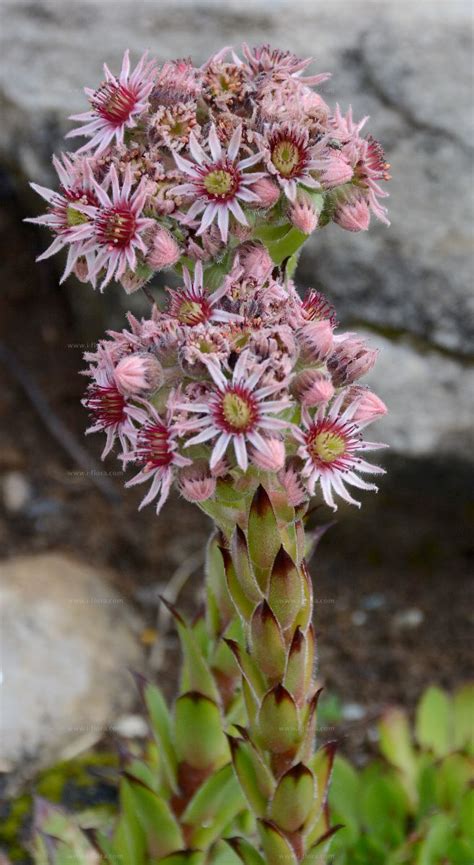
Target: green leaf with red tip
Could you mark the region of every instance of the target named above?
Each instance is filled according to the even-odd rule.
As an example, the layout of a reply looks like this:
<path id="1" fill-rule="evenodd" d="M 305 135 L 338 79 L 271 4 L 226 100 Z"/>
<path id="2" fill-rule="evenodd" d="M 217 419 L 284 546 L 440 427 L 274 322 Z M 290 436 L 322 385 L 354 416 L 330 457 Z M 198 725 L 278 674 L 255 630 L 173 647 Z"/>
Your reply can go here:
<path id="1" fill-rule="evenodd" d="M 195 828 L 191 835 L 191 842 L 193 846 L 202 849 L 206 849 L 212 844 L 228 834 L 229 826 L 233 824 L 237 816 L 246 809 L 247 804 L 241 788 L 230 764 L 226 768 L 231 773 L 222 796 L 219 808 L 212 819 Z"/>
<path id="2" fill-rule="evenodd" d="M 94 832 L 94 842 L 97 849 L 101 855 L 104 865 L 116 865 L 119 860 L 118 855 L 113 845 L 108 837 L 101 831 Z"/>
<path id="3" fill-rule="evenodd" d="M 258 753 L 250 741 L 229 736 L 233 767 L 242 789 L 254 813 L 258 816 L 265 816 L 268 802 L 272 796 L 275 788 L 275 782 L 270 771 L 261 759 Z"/>
<path id="4" fill-rule="evenodd" d="M 287 833 L 292 833 L 301 829 L 308 817 L 314 802 L 316 794 L 316 788 L 315 779 L 310 769 L 302 763 L 298 763 L 287 771 L 280 779 L 271 804 L 270 815 L 273 822 L 282 830 Z"/>
<path id="5" fill-rule="evenodd" d="M 311 623 L 313 612 L 313 589 L 311 577 L 304 559 L 300 565 L 302 577 L 301 584 L 302 598 L 302 602 L 293 624 L 294 627 L 300 627 L 304 633 Z"/>
<path id="6" fill-rule="evenodd" d="M 142 676 L 135 676 L 147 712 L 152 732 L 158 745 L 160 762 L 163 770 L 164 779 L 173 792 L 177 792 L 177 764 L 176 755 L 172 741 L 172 731 L 171 720 L 166 703 L 159 689 Z"/>
<path id="7" fill-rule="evenodd" d="M 245 622 L 249 619 L 255 606 L 255 602 L 249 599 L 245 593 L 238 579 L 234 563 L 230 553 L 227 549 L 221 547 L 221 554 L 223 559 L 226 583 L 228 592 L 237 611 Z"/>
<path id="8" fill-rule="evenodd" d="M 280 683 L 279 684 L 265 694 L 260 709 L 257 722 L 259 737 L 263 747 L 273 753 L 284 754 L 296 754 L 301 738 L 299 715 L 296 705 L 291 695 Z"/>
<path id="9" fill-rule="evenodd" d="M 227 740 L 223 731 L 223 724 L 220 712 L 216 703 L 209 698 L 197 692 L 188 692 L 177 699 L 175 709 L 175 737 L 176 751 L 179 762 L 184 762 L 198 770 L 204 770 L 212 767 L 215 771 L 230 760 L 230 755 Z"/>
<path id="10" fill-rule="evenodd" d="M 320 696 L 323 690 L 322 688 L 314 693 L 309 703 L 306 703 L 301 709 L 301 720 L 303 732 L 303 736 L 298 756 L 299 760 L 307 764 L 312 758 L 314 751 L 314 744 L 316 736 L 317 716 L 317 708 Z"/>
<path id="11" fill-rule="evenodd" d="M 245 865 L 266 865 L 265 861 L 261 855 L 249 841 L 242 837 L 235 837 L 233 838 L 227 839 L 227 842 L 238 855 L 242 864 Z"/>
<path id="12" fill-rule="evenodd" d="M 48 836 L 47 833 L 39 833 L 43 843 L 43 851 L 46 858 L 42 860 L 50 865 L 84 865 L 84 858 L 77 853 L 70 845 L 58 839 Z"/>
<path id="13" fill-rule="evenodd" d="M 298 626 L 295 630 L 288 654 L 287 666 L 284 679 L 284 685 L 294 698 L 299 706 L 304 700 L 306 695 L 309 691 L 312 682 L 315 656 L 315 650 L 314 629 L 310 626 L 305 635 Z"/>
<path id="14" fill-rule="evenodd" d="M 263 600 L 255 610 L 250 623 L 250 636 L 252 648 L 252 654 L 255 659 L 259 669 L 268 677 L 273 680 L 283 678 L 286 662 L 286 647 L 281 628 L 274 614 L 266 600 Z"/>
<path id="15" fill-rule="evenodd" d="M 135 809 L 135 803 L 127 784 L 123 782 L 120 786 L 120 816 L 114 832 L 112 842 L 118 861 L 132 862 L 136 865 L 146 865 L 146 839 L 144 831 L 139 822 Z"/>
<path id="16" fill-rule="evenodd" d="M 278 865 L 297 865 L 297 859 L 293 849 L 290 843 L 275 825 L 269 821 L 263 820 L 258 820 L 258 828 L 264 853 L 268 863 L 278 863 Z"/>
<path id="17" fill-rule="evenodd" d="M 287 629 L 295 620 L 297 615 L 300 611 L 304 599 L 302 586 L 303 578 L 301 573 L 282 545 L 276 556 L 271 573 L 268 598 L 270 606 L 283 630 Z"/>
<path id="18" fill-rule="evenodd" d="M 300 865 L 327 865 L 327 856 L 329 852 L 333 836 L 343 827 L 340 825 L 336 825 L 330 829 L 316 841 L 308 851 L 302 861 Z"/>
<path id="19" fill-rule="evenodd" d="M 215 824 L 218 817 L 230 800 L 235 801 L 235 814 L 246 805 L 233 771 L 232 765 L 230 762 L 208 778 L 198 789 L 187 806 L 180 818 L 182 823 L 192 827 L 201 828 L 201 826 Z"/>
<path id="20" fill-rule="evenodd" d="M 281 545 L 281 540 L 276 518 L 271 501 L 265 489 L 260 484 L 255 493 L 250 508 L 248 526 L 248 550 L 258 584 L 264 594 L 266 593 L 272 567 L 275 558 Z"/>
<path id="21" fill-rule="evenodd" d="M 252 727 L 254 726 L 260 706 L 260 702 L 249 684 L 245 678 L 242 678 L 242 691 L 248 723 Z"/>
<path id="22" fill-rule="evenodd" d="M 179 826 L 166 801 L 153 790 L 129 775 L 126 775 L 123 783 L 127 788 L 134 813 L 143 830 L 148 853 L 151 858 L 159 858 L 182 849 L 184 845 L 184 840 Z"/>
<path id="23" fill-rule="evenodd" d="M 415 730 L 416 739 L 421 746 L 433 752 L 435 756 L 440 757 L 444 756 L 450 751 L 452 738 L 452 721 L 451 702 L 449 697 L 442 689 L 432 686 L 425 691 L 417 707 L 416 715 Z"/>
<path id="24" fill-rule="evenodd" d="M 316 789 L 313 804 L 306 821 L 305 830 L 308 845 L 314 844 L 321 833 L 319 828 L 320 824 L 320 818 L 324 811 L 327 802 L 329 791 L 329 786 L 332 773 L 336 748 L 336 742 L 328 742 L 316 751 L 316 752 L 308 762 L 308 766 L 312 772 L 316 782 Z"/>
<path id="25" fill-rule="evenodd" d="M 155 865 L 205 865 L 206 855 L 205 851 L 195 850 L 186 850 L 171 854 L 159 860 L 159 862 Z"/>
<path id="26" fill-rule="evenodd" d="M 192 631 L 182 617 L 172 605 L 162 597 L 161 599 L 173 617 L 178 631 L 184 660 L 183 665 L 181 687 L 181 691 L 197 691 L 217 702 L 221 699 L 215 680 L 203 655 Z"/>
<path id="27" fill-rule="evenodd" d="M 241 865 L 241 859 L 240 859 L 226 839 L 226 840 L 220 840 L 216 842 L 211 851 L 209 856 L 208 865 Z"/>
<path id="28" fill-rule="evenodd" d="M 231 551 L 235 569 L 239 583 L 245 595 L 248 599 L 257 603 L 261 600 L 262 594 L 256 580 L 254 572 L 251 563 L 246 539 L 244 533 L 241 528 L 237 525 L 232 538 Z"/>
<path id="29" fill-rule="evenodd" d="M 217 531 L 209 539 L 206 551 L 205 569 L 206 577 L 206 584 L 211 595 L 216 608 L 213 612 L 211 633 L 215 637 L 226 627 L 229 621 L 233 618 L 234 612 L 232 601 L 229 596 L 227 587 L 223 560 L 220 547 L 221 547 L 222 537 Z"/>
<path id="30" fill-rule="evenodd" d="M 266 689 L 266 685 L 265 680 L 254 658 L 234 640 L 225 639 L 225 641 L 232 653 L 238 665 L 242 675 L 250 687 L 258 703 L 262 699 Z"/>

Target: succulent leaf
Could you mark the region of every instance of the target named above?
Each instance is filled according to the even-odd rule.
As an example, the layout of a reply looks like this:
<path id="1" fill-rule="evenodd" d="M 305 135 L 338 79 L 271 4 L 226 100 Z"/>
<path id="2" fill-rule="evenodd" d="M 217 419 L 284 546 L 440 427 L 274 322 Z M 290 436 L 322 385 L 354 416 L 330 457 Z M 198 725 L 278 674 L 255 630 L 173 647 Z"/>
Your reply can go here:
<path id="1" fill-rule="evenodd" d="M 150 722 L 152 731 L 158 746 L 165 776 L 168 783 L 173 792 L 177 792 L 177 763 L 175 750 L 172 741 L 172 728 L 170 715 L 164 699 L 159 689 L 142 677 L 137 679 Z"/>
<path id="2" fill-rule="evenodd" d="M 249 841 L 242 837 L 233 837 L 226 840 L 231 847 L 238 855 L 242 864 L 244 865 L 266 865 L 265 861 L 261 855 Z"/>
<path id="3" fill-rule="evenodd" d="M 196 691 L 216 702 L 220 702 L 220 694 L 214 678 L 195 638 L 193 633 L 182 617 L 166 599 L 162 597 L 161 599 L 174 618 L 180 640 L 183 656 L 182 682 L 181 687 L 183 691 Z"/>
<path id="4" fill-rule="evenodd" d="M 192 827 L 198 827 L 215 821 L 228 797 L 236 798 L 240 807 L 239 810 L 244 807 L 245 801 L 233 773 L 232 765 L 229 763 L 221 768 L 218 772 L 210 776 L 197 791 L 181 816 L 181 821 L 185 824 Z"/>
<path id="5" fill-rule="evenodd" d="M 270 818 L 279 828 L 288 833 L 296 832 L 301 829 L 307 818 L 311 809 L 316 792 L 315 779 L 310 769 L 300 762 L 287 771 L 279 780 L 270 808 Z"/>
<path id="6" fill-rule="evenodd" d="M 430 687 L 425 692 L 417 707 L 415 730 L 416 738 L 422 747 L 433 751 L 436 756 L 442 757 L 450 751 L 451 738 L 451 703 L 446 693 L 437 687 Z"/>
<path id="7" fill-rule="evenodd" d="M 270 606 L 283 630 L 287 629 L 294 621 L 302 606 L 303 601 L 301 573 L 282 545 L 276 556 L 271 573 L 268 598 Z"/>
<path id="8" fill-rule="evenodd" d="M 148 854 L 153 858 L 162 857 L 179 850 L 184 846 L 184 839 L 174 816 L 165 800 L 154 791 L 131 776 L 125 775 L 126 779 L 122 783 L 127 789 L 134 812 L 144 832 Z"/>
<path id="9" fill-rule="evenodd" d="M 258 820 L 258 827 L 263 849 L 268 863 L 278 863 L 278 865 L 297 865 L 297 860 L 296 855 L 290 843 L 275 825 L 269 821 L 263 820 Z"/>
<path id="10" fill-rule="evenodd" d="M 242 789 L 254 813 L 258 816 L 265 816 L 267 804 L 273 794 L 275 783 L 270 772 L 261 759 L 251 743 L 240 738 L 229 737 L 233 766 Z"/>
<path id="11" fill-rule="evenodd" d="M 272 610 L 266 600 L 262 600 L 254 612 L 250 624 L 250 637 L 253 655 L 259 668 L 271 680 L 283 678 L 286 662 L 286 647 L 281 628 Z"/>
<path id="12" fill-rule="evenodd" d="M 262 594 L 256 580 L 250 560 L 247 542 L 245 535 L 241 528 L 237 526 L 233 535 L 231 545 L 232 558 L 234 562 L 238 580 L 246 597 L 257 603 L 261 600 Z"/>
<path id="13" fill-rule="evenodd" d="M 175 734 L 176 750 L 179 761 L 199 770 L 216 770 L 229 761 L 230 757 L 228 745 L 222 726 L 222 719 L 218 706 L 209 698 L 198 692 L 188 692 L 177 699 L 175 710 Z"/>
<path id="14" fill-rule="evenodd" d="M 265 595 L 271 570 L 276 556 L 281 545 L 281 540 L 276 518 L 271 501 L 264 487 L 260 485 L 255 492 L 250 508 L 248 523 L 248 547 L 250 559 L 253 564 L 256 578 L 261 590 Z"/>
<path id="15" fill-rule="evenodd" d="M 465 749 L 472 756 L 474 756 L 474 684 L 467 684 L 457 690 L 453 697 L 453 745 L 455 749 Z"/>
<path id="16" fill-rule="evenodd" d="M 295 754 L 301 739 L 301 734 L 298 710 L 294 700 L 283 685 L 279 684 L 267 692 L 263 698 L 258 717 L 258 730 L 261 741 L 264 748 L 276 754 Z"/>

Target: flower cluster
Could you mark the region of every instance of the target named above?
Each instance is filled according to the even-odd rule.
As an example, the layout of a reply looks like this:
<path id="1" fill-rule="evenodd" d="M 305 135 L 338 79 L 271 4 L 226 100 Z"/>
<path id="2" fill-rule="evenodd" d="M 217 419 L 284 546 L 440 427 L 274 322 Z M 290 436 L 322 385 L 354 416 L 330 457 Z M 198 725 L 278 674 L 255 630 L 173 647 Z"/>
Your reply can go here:
<path id="1" fill-rule="evenodd" d="M 373 138 L 360 135 L 365 121 L 354 123 L 350 109 L 344 117 L 338 107 L 331 109 L 315 89 L 328 75 L 306 75 L 310 60 L 300 60 L 290 52 L 244 45 L 241 58 L 230 48 L 223 49 L 198 68 L 189 60 L 177 60 L 160 66 L 145 55 L 132 71 L 127 51 L 118 77 L 105 66 L 105 78 L 96 89 L 85 88 L 91 109 L 71 118 L 80 124 L 66 136 L 86 139 L 78 151 L 53 159 L 61 188 L 56 191 L 32 184 L 48 204 L 47 213 L 30 221 L 49 227 L 54 240 L 40 258 L 45 258 L 67 247 L 67 260 L 63 280 L 73 271 L 82 280 L 102 289 L 115 278 L 129 293 L 141 287 L 159 270 L 187 262 L 206 261 L 226 254 L 223 266 L 229 272 L 240 243 L 261 238 L 277 261 L 295 254 L 307 235 L 332 221 L 349 231 L 367 230 L 371 214 L 387 223 L 386 210 L 379 201 L 387 194 L 379 184 L 389 176 L 382 148 Z"/>
<path id="2" fill-rule="evenodd" d="M 293 506 L 307 502 L 319 486 L 326 503 L 335 508 L 335 495 L 357 505 L 348 488 L 377 489 L 361 477 L 383 472 L 364 458 L 365 451 L 384 446 L 363 440 L 363 428 L 387 410 L 381 400 L 359 382 L 373 365 L 377 354 L 355 333 L 339 333 L 333 310 L 322 295 L 311 289 L 302 300 L 291 280 L 276 278 L 268 252 L 261 244 L 243 243 L 230 272 L 216 291 L 206 284 L 211 270 L 198 261 L 192 274 L 184 269 L 182 285 L 169 291 L 169 300 L 163 309 L 155 305 L 150 318 L 140 320 L 128 315 L 129 329 L 110 333 L 94 352 L 86 355 L 91 382 L 84 402 L 94 420 L 90 430 L 106 432 L 105 455 L 118 440 L 122 463 L 139 469 L 127 485 L 151 482 L 142 505 L 157 498 L 159 511 L 174 481 L 187 500 L 203 502 L 215 497 L 217 485 L 271 473 Z"/>

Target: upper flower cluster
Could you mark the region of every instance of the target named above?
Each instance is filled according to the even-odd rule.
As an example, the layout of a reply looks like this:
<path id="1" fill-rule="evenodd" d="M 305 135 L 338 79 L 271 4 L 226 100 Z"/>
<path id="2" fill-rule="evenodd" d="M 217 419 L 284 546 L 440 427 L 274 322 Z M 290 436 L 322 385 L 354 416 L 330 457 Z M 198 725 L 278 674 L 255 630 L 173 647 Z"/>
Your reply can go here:
<path id="1" fill-rule="evenodd" d="M 355 334 L 337 332 L 334 311 L 322 295 L 311 289 L 302 300 L 291 281 L 275 278 L 271 257 L 262 245 L 243 243 L 230 272 L 216 291 L 208 287 L 209 269 L 197 262 L 192 276 L 185 268 L 181 287 L 171 290 L 166 308 L 154 307 L 151 318 L 138 320 L 129 314 L 129 329 L 110 333 L 93 354 L 86 354 L 91 381 L 84 403 L 94 419 L 90 431 L 106 432 L 105 456 L 118 438 L 124 465 L 133 464 L 140 470 L 127 484 L 152 483 L 142 505 L 158 497 L 158 511 L 165 500 L 174 481 L 187 499 L 201 502 L 213 499 L 222 485 L 235 486 L 259 478 L 261 472 L 270 473 L 292 506 L 306 503 L 319 485 L 326 503 L 335 508 L 335 495 L 357 505 L 347 487 L 377 489 L 360 476 L 383 471 L 365 460 L 364 452 L 382 446 L 364 441 L 362 433 L 366 425 L 387 410 L 381 400 L 358 382 L 374 363 L 377 353 Z"/>
<path id="2" fill-rule="evenodd" d="M 223 268 L 230 272 L 239 245 L 249 240 L 262 240 L 276 264 L 295 255 L 307 235 L 331 221 L 352 232 L 368 229 L 371 213 L 387 223 L 386 210 L 379 201 L 387 194 L 379 184 L 389 176 L 382 148 L 373 138 L 361 136 L 365 120 L 355 124 L 351 114 L 330 108 L 315 89 L 328 75 L 306 75 L 309 61 L 265 45 L 253 49 L 244 44 L 241 57 L 226 47 L 197 68 L 188 60 L 178 60 L 159 66 L 145 55 L 132 71 L 127 51 L 118 77 L 105 66 L 105 79 L 96 89 L 85 88 L 91 110 L 71 117 L 81 124 L 67 135 L 86 139 L 78 151 L 53 158 L 61 187 L 55 191 L 33 184 L 33 188 L 48 202 L 47 213 L 30 221 L 45 225 L 54 233 L 53 242 L 40 258 L 46 258 L 66 246 L 68 253 L 63 279 L 74 270 L 78 278 L 103 288 L 114 278 L 130 293 L 145 284 L 155 271 L 190 261 L 207 261 L 226 252 Z"/>

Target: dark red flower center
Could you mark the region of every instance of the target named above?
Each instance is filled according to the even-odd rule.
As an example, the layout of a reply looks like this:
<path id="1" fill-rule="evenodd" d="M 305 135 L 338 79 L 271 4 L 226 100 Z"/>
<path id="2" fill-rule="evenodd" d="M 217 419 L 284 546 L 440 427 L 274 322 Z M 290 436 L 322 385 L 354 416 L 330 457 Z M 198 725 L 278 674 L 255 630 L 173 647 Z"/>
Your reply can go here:
<path id="1" fill-rule="evenodd" d="M 193 292 L 181 291 L 174 291 L 169 306 L 169 314 L 178 320 L 181 324 L 193 327 L 199 324 L 207 322 L 210 318 L 212 313 L 212 307 L 208 300 L 205 296 Z"/>
<path id="2" fill-rule="evenodd" d="M 136 217 L 126 203 L 103 209 L 99 214 L 96 220 L 96 230 L 98 242 L 104 245 L 110 245 L 117 248 L 128 247 L 135 235 L 136 229 Z"/>
<path id="3" fill-rule="evenodd" d="M 92 413 L 96 422 L 100 424 L 104 429 L 122 423 L 126 418 L 125 410 L 126 402 L 122 395 L 114 385 L 107 386 L 91 385 L 88 391 L 88 395 L 85 401 L 86 406 Z"/>
<path id="4" fill-rule="evenodd" d="M 315 321 L 328 320 L 334 328 L 336 327 L 337 321 L 334 307 L 329 302 L 322 293 L 312 289 L 307 292 L 303 300 L 302 305 L 303 311 L 306 319 L 310 321 Z"/>
<path id="5" fill-rule="evenodd" d="M 135 455 L 137 460 L 144 462 L 147 471 L 168 466 L 173 461 L 173 452 L 170 446 L 170 437 L 168 428 L 165 425 L 158 422 L 151 422 L 142 427 L 138 435 Z"/>
<path id="6" fill-rule="evenodd" d="M 251 392 L 239 385 L 235 385 L 227 387 L 224 393 L 220 393 L 215 403 L 214 412 L 214 418 L 218 426 L 226 432 L 237 434 L 243 434 L 252 430 L 258 420 L 259 416 L 258 404 Z"/>
<path id="7" fill-rule="evenodd" d="M 118 82 L 107 81 L 96 91 L 91 99 L 91 103 L 94 109 L 106 120 L 115 125 L 120 126 L 128 120 L 137 102 L 136 94 L 129 88 Z"/>

